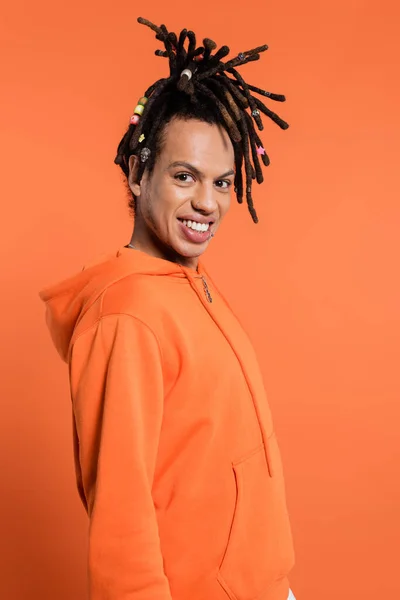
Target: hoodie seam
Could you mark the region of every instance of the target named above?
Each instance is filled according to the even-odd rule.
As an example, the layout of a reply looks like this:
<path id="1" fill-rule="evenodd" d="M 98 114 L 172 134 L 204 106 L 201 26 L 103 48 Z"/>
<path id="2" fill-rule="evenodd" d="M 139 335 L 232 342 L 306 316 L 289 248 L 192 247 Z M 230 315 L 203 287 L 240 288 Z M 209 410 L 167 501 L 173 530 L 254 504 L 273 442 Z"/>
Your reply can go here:
<path id="1" fill-rule="evenodd" d="M 148 324 L 142 320 L 138 317 L 129 313 L 123 312 L 113 312 L 106 315 L 101 315 L 90 325 L 78 335 L 71 344 L 69 350 L 69 356 L 70 358 L 73 348 L 80 338 L 82 337 L 92 329 L 101 324 L 104 319 L 111 317 L 125 316 L 129 317 L 142 325 L 151 333 L 155 340 L 157 344 L 161 359 L 163 364 L 165 364 L 161 345 L 158 337 Z"/>

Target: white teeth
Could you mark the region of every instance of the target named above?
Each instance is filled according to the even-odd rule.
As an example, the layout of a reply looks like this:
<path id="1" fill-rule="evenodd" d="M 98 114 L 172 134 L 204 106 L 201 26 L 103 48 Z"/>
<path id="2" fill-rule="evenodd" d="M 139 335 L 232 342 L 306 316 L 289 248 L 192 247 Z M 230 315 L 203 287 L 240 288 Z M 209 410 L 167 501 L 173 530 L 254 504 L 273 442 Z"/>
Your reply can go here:
<path id="1" fill-rule="evenodd" d="M 206 232 L 209 228 L 209 224 L 203 224 L 188 220 L 189 221 L 183 220 L 184 225 L 196 231 L 202 232 Z"/>

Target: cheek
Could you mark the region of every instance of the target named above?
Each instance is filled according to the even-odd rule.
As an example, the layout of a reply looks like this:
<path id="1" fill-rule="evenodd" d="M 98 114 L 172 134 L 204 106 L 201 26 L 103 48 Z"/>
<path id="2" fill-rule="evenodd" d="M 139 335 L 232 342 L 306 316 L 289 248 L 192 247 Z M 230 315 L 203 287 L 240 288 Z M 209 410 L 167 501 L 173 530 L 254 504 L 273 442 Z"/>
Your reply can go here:
<path id="1" fill-rule="evenodd" d="M 159 190 L 158 200 L 156 200 L 154 205 L 157 211 L 157 216 L 160 221 L 168 222 L 175 219 L 176 212 L 184 205 L 189 202 L 190 202 L 191 194 L 190 190 L 186 188 L 178 186 L 172 182 L 167 181 Z"/>
<path id="2" fill-rule="evenodd" d="M 157 224 L 158 220 L 159 209 L 157 205 L 157 200 L 158 194 L 154 191 L 154 187 L 152 183 L 147 182 L 147 185 L 143 186 L 141 192 L 140 200 L 141 206 L 141 212 L 143 219 L 147 226 L 155 232 L 158 228 Z"/>
<path id="3" fill-rule="evenodd" d="M 232 193 L 228 193 L 230 194 L 226 194 L 226 198 L 223 199 L 220 203 L 220 213 L 222 219 L 226 214 L 230 208 L 232 200 Z"/>
<path id="4" fill-rule="evenodd" d="M 151 185 L 147 187 L 143 196 L 144 204 L 143 216 L 152 229 L 158 232 L 169 228 L 169 223 L 174 216 L 175 212 L 185 201 L 185 190 L 171 184 L 167 181 L 152 181 Z"/>
<path id="5" fill-rule="evenodd" d="M 164 191 L 166 203 L 171 210 L 180 206 L 184 202 L 188 199 L 190 199 L 193 192 L 191 189 L 186 187 L 177 185 L 175 181 L 171 180 L 165 184 Z"/>
<path id="6" fill-rule="evenodd" d="M 158 216 L 162 210 L 162 205 L 159 199 L 163 198 L 163 193 L 160 184 L 156 176 L 152 176 L 151 180 L 147 182 L 143 190 L 142 188 L 143 214 L 147 221 L 149 218 L 152 222 L 156 221 Z"/>

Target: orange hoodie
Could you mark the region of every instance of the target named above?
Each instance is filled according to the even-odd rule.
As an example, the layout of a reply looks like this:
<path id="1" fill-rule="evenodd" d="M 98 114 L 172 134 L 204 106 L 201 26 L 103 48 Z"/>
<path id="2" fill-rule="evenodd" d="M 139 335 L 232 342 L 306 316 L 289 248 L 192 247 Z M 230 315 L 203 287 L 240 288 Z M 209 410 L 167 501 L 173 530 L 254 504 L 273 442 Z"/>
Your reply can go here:
<path id="1" fill-rule="evenodd" d="M 90 519 L 88 567 L 91 600 L 286 600 L 290 588 L 286 577 L 293 564 L 293 548 L 286 506 L 280 456 L 264 388 L 254 351 L 244 331 L 200 263 L 198 272 L 135 250 L 125 248 L 58 285 L 40 292 L 47 305 L 47 321 L 56 347 L 69 366 L 73 413 L 75 466 L 79 494 Z"/>

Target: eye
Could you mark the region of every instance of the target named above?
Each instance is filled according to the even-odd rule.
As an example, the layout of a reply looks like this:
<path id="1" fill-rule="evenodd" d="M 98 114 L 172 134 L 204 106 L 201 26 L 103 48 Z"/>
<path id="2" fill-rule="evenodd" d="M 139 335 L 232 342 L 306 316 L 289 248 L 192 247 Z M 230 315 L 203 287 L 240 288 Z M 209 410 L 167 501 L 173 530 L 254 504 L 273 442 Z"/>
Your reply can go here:
<path id="1" fill-rule="evenodd" d="M 178 181 L 184 183 L 189 183 L 193 181 L 194 181 L 194 177 L 189 173 L 185 172 L 180 172 L 182 173 L 178 173 L 173 177 Z"/>
<path id="2" fill-rule="evenodd" d="M 232 184 L 232 181 L 228 180 L 217 180 L 215 183 L 215 185 L 221 189 L 225 189 L 225 190 L 230 188 Z"/>

